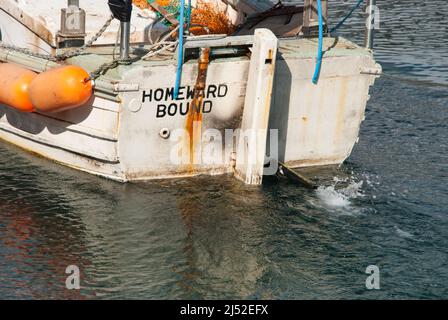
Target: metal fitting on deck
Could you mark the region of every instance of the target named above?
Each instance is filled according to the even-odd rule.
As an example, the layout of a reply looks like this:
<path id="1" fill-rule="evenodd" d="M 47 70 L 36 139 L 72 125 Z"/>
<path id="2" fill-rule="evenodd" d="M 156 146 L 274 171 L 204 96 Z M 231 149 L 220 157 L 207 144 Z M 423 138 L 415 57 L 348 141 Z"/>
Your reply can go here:
<path id="1" fill-rule="evenodd" d="M 130 34 L 131 24 L 130 24 L 132 13 L 132 0 L 109 0 L 108 3 L 109 7 L 112 12 L 113 16 L 121 22 L 120 29 L 121 29 L 120 42 L 120 61 L 129 61 L 130 45 Z"/>
<path id="2" fill-rule="evenodd" d="M 83 46 L 85 42 L 86 32 L 86 14 L 84 10 L 79 7 L 79 0 L 68 0 L 67 8 L 61 9 L 61 23 L 60 30 L 57 35 L 57 44 L 59 48 L 79 47 Z"/>

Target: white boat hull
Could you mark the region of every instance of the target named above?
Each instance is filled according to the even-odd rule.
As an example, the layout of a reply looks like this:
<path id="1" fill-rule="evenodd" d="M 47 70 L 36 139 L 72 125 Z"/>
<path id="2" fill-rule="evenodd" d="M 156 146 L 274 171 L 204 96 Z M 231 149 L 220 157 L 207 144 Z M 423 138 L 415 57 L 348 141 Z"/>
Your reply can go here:
<path id="1" fill-rule="evenodd" d="M 194 59 L 184 65 L 181 93 L 178 100 L 174 100 L 172 94 L 176 73 L 175 60 L 144 62 L 140 61 L 130 66 L 119 67 L 116 72 L 117 79 L 109 83 L 115 90 L 114 94 L 97 91 L 95 98 L 82 108 L 51 115 L 22 113 L 0 104 L 0 138 L 34 153 L 76 169 L 120 181 L 131 181 L 192 176 L 200 174 L 214 175 L 234 172 L 237 146 L 232 136 L 241 126 L 245 103 L 250 60 L 244 57 L 214 59 L 209 66 L 199 135 L 188 141 L 178 135 L 191 132 L 188 110 L 199 67 Z M 342 163 L 349 157 L 357 140 L 371 86 L 376 76 L 362 72 L 368 70 L 380 73 L 380 67 L 375 62 L 371 52 L 343 39 L 326 38 L 324 46 L 326 51 L 318 85 L 314 85 L 311 80 L 315 67 L 316 39 L 286 39 L 280 41 L 276 64 L 268 129 L 278 132 L 268 144 L 268 156 L 278 153 L 278 160 L 294 167 L 337 165 Z M 7 34 L 23 34 L 22 40 L 34 35 L 19 23 Z M 69 62 L 89 68 L 91 62 L 88 56 L 75 58 Z M 8 54 L 2 54 L 0 49 L 0 61 L 18 63 Z M 33 63 L 33 70 L 44 71 L 48 64 Z M 185 151 L 195 155 L 185 157 Z"/>
<path id="2" fill-rule="evenodd" d="M 120 93 L 121 103 L 96 97 L 92 105 L 54 115 L 46 115 L 21 113 L 6 106 L 0 106 L 0 137 L 27 150 L 77 169 L 122 181 L 127 181 L 190 176 L 200 174 L 221 174 L 233 171 L 232 156 L 222 141 L 216 141 L 213 150 L 223 150 L 214 157 L 207 154 L 207 163 L 180 165 L 172 162 L 172 152 L 179 144 L 172 136 L 168 139 L 162 138 L 160 132 L 166 128 L 170 133 L 186 127 L 186 105 L 192 99 L 182 99 L 175 101 L 165 95 L 173 87 L 176 65 L 163 63 L 158 66 L 137 66 L 123 75 L 122 85 L 139 90 Z M 295 57 L 280 57 L 277 65 L 269 129 L 279 129 L 279 160 L 295 167 L 341 164 L 350 154 L 357 140 L 367 101 L 369 88 L 375 78 L 359 73 L 363 69 L 376 67 L 370 53 L 358 56 L 326 57 L 318 86 L 311 83 L 311 77 L 314 66 L 314 59 Z M 210 129 L 218 130 L 225 138 L 225 130 L 240 128 L 244 103 L 249 59 L 226 60 L 212 62 L 209 68 L 206 102 L 202 124 L 203 133 Z M 197 66 L 193 61 L 184 66 L 183 87 L 194 88 Z M 203 142 L 203 149 L 210 150 L 210 142 Z M 180 98 L 186 95 L 187 89 L 182 89 Z"/>

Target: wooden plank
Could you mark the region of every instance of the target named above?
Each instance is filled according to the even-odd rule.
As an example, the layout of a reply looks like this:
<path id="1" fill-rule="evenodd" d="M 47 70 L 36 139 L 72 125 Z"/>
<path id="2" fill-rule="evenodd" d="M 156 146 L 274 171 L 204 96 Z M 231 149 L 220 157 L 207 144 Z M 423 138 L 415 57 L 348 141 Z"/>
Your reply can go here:
<path id="1" fill-rule="evenodd" d="M 237 178 L 243 181 L 247 184 L 258 185 L 262 183 L 266 150 L 269 118 L 270 112 L 278 45 L 278 40 L 274 34 L 269 29 L 256 29 L 254 37 L 254 43 L 249 71 L 245 103 L 241 128 L 241 132 L 237 149 L 235 174 Z"/>
<path id="2" fill-rule="evenodd" d="M 249 46 L 253 45 L 254 41 L 254 35 L 234 36 L 212 36 L 206 35 L 208 36 L 188 38 L 184 46 L 185 49 L 192 48 L 201 48 L 205 47 L 214 48 L 221 47 L 244 46 Z"/>

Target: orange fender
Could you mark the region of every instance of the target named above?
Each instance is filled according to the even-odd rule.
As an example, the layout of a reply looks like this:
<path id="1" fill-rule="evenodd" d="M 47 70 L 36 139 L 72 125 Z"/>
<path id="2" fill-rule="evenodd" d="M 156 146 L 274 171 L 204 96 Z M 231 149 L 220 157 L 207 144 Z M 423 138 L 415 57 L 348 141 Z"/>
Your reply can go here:
<path id="1" fill-rule="evenodd" d="M 29 87 L 31 82 L 37 75 L 37 73 L 21 67 L 17 65 L 8 63 L 0 63 L 0 103 L 4 104 L 24 112 L 31 112 L 35 111 L 29 96 Z"/>
<path id="2" fill-rule="evenodd" d="M 84 81 L 89 75 L 85 70 L 78 66 L 62 66 L 45 72 L 37 76 L 32 82 L 29 89 L 30 97 L 32 104 L 38 111 L 50 113 L 62 111 L 77 108 L 87 103 L 92 96 L 92 81 Z"/>

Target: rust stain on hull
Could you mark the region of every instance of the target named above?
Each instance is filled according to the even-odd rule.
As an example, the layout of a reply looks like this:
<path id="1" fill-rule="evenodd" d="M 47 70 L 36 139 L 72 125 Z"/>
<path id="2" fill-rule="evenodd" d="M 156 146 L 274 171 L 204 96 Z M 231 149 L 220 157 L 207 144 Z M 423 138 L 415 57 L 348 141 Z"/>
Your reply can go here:
<path id="1" fill-rule="evenodd" d="M 210 58 L 210 48 L 205 48 L 201 50 L 201 55 L 198 62 L 199 65 L 193 101 L 191 103 L 189 111 L 187 116 L 185 128 L 188 135 L 185 139 L 184 145 L 186 150 L 189 150 L 189 171 L 193 173 L 195 164 L 200 163 L 202 154 L 201 150 L 202 136 L 202 123 L 203 117 L 202 110 L 205 93 L 207 75 Z"/>

